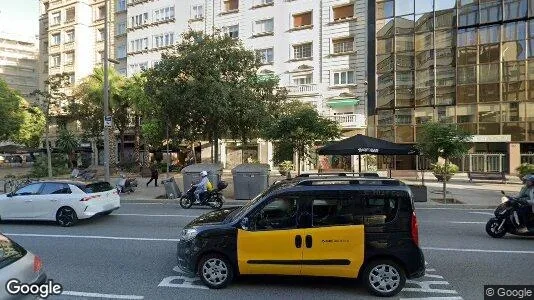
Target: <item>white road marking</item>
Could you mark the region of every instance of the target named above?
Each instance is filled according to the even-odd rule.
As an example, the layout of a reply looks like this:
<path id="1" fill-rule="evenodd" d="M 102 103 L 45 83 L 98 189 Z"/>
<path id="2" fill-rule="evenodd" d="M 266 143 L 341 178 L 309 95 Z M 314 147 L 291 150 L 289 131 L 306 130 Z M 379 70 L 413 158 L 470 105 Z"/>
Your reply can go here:
<path id="1" fill-rule="evenodd" d="M 63 295 L 82 297 L 96 298 L 115 299 L 119 299 L 140 300 L 145 298 L 143 296 L 129 295 L 118 295 L 112 294 L 90 293 L 84 292 L 70 291 L 64 291 L 60 294 Z"/>
<path id="2" fill-rule="evenodd" d="M 442 251 L 461 252 L 468 252 L 489 253 L 496 253 L 517 254 L 534 254 L 534 251 L 518 250 L 501 250 L 479 249 L 468 249 L 450 248 L 428 247 L 420 247 L 424 250 Z"/>
<path id="3" fill-rule="evenodd" d="M 463 298 L 458 296 L 455 296 L 451 297 L 433 297 L 415 298 L 400 298 L 400 300 L 420 300 L 430 300 L 434 299 L 435 300 L 462 300 Z"/>
<path id="4" fill-rule="evenodd" d="M 158 285 L 158 287 L 163 287 L 182 288 L 203 289 L 208 289 L 208 287 L 201 285 L 194 284 L 194 277 L 193 279 L 188 277 L 182 276 L 171 276 L 164 278 Z M 173 283 L 171 282 L 175 280 L 183 280 L 183 282 L 181 283 Z"/>
<path id="5" fill-rule="evenodd" d="M 494 216 L 494 213 L 484 212 L 478 212 L 474 211 L 472 212 L 468 212 L 471 214 L 476 214 L 487 215 Z"/>
<path id="6" fill-rule="evenodd" d="M 452 210 L 467 211 L 471 211 L 474 209 L 472 208 L 459 208 L 451 207 L 453 208 L 443 207 L 417 207 L 417 205 L 415 211 L 420 210 Z M 494 211 L 494 209 L 477 209 L 475 210 L 486 211 Z M 495 206 L 497 206 L 496 204 Z"/>
<path id="7" fill-rule="evenodd" d="M 117 213 L 111 215 L 122 216 L 131 216 L 150 217 L 184 217 L 195 218 L 199 216 L 197 214 L 196 216 L 190 215 L 183 215 L 175 214 L 177 215 L 167 214 L 130 214 Z"/>
<path id="8" fill-rule="evenodd" d="M 177 239 L 151 238 L 124 237 L 104 236 L 92 236 L 70 235 L 64 235 L 42 234 L 34 234 L 12 233 L 2 233 L 8 236 L 31 237 L 35 237 L 56 238 L 69 238 L 92 239 L 96 239 L 119 240 L 123 240 L 146 241 L 159 241 L 172 242 L 176 242 L 179 240 Z"/>
<path id="9" fill-rule="evenodd" d="M 451 221 L 448 223 L 459 224 L 485 224 L 488 222 L 483 222 L 467 221 Z"/>

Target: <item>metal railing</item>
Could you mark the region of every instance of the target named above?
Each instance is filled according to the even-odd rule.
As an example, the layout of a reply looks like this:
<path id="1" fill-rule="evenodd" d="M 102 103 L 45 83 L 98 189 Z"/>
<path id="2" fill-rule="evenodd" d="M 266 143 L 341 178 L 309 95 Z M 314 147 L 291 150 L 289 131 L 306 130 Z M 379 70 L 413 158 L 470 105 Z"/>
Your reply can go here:
<path id="1" fill-rule="evenodd" d="M 365 127 L 365 118 L 363 115 L 359 114 L 347 114 L 345 115 L 335 115 L 325 116 L 329 119 L 338 122 L 341 126 L 360 127 Z"/>
<path id="2" fill-rule="evenodd" d="M 286 87 L 289 94 L 298 94 L 313 93 L 317 91 L 317 85 L 315 84 L 305 84 L 307 85 L 288 86 Z"/>
<path id="3" fill-rule="evenodd" d="M 521 154 L 521 164 L 527 163 L 530 164 L 534 164 L 534 153 L 527 153 L 525 154 Z"/>

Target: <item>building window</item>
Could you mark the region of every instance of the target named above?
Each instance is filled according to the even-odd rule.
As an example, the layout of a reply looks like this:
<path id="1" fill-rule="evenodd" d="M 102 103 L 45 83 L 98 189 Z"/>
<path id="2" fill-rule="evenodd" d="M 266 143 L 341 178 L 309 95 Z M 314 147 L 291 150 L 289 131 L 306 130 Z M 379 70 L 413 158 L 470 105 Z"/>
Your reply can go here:
<path id="1" fill-rule="evenodd" d="M 232 38 L 237 39 L 239 36 L 239 25 L 233 25 L 231 26 L 227 26 L 222 28 L 223 33 L 227 35 Z"/>
<path id="2" fill-rule="evenodd" d="M 65 65 L 70 65 L 74 64 L 74 52 L 69 52 L 65 53 Z"/>
<path id="3" fill-rule="evenodd" d="M 158 22 L 163 21 L 174 19 L 175 16 L 174 11 L 174 6 L 172 7 L 168 7 L 160 9 L 154 11 L 154 22 Z"/>
<path id="4" fill-rule="evenodd" d="M 191 18 L 194 19 L 202 19 L 204 16 L 204 10 L 203 5 L 202 5 L 196 4 L 198 5 L 193 5 L 191 11 Z"/>
<path id="5" fill-rule="evenodd" d="M 126 33 L 126 21 L 122 21 L 117 24 L 116 34 L 118 35 L 121 35 Z"/>
<path id="6" fill-rule="evenodd" d="M 312 43 L 305 43 L 307 44 L 295 45 L 293 47 L 293 58 L 296 59 L 302 59 L 311 58 L 312 56 Z"/>
<path id="7" fill-rule="evenodd" d="M 105 10 L 105 6 L 99 6 L 97 10 L 97 20 L 104 19 L 105 17 L 106 12 Z"/>
<path id="8" fill-rule="evenodd" d="M 274 19 L 266 19 L 268 20 L 264 20 L 256 21 L 255 24 L 254 33 L 257 34 L 263 34 L 272 33 L 274 30 Z"/>
<path id="9" fill-rule="evenodd" d="M 306 85 L 313 84 L 313 74 L 309 73 L 311 74 L 308 74 L 296 76 L 293 77 L 293 84 L 297 86 L 300 85 Z"/>
<path id="10" fill-rule="evenodd" d="M 146 25 L 148 21 L 148 13 L 144 13 L 142 14 L 141 14 L 134 16 L 131 17 L 131 27 L 133 28 L 138 27 L 144 25 Z"/>
<path id="11" fill-rule="evenodd" d="M 355 82 L 355 80 L 354 71 L 344 71 L 340 72 L 334 72 L 333 75 L 334 81 L 334 85 L 343 85 L 354 84 Z"/>
<path id="12" fill-rule="evenodd" d="M 52 37 L 51 41 L 51 45 L 56 46 L 54 45 L 59 45 L 61 42 L 61 37 L 59 33 L 55 34 L 53 34 Z"/>
<path id="13" fill-rule="evenodd" d="M 66 21 L 67 23 L 72 22 L 75 20 L 75 8 L 73 7 L 66 10 Z"/>
<path id="14" fill-rule="evenodd" d="M 60 12 L 56 12 L 52 14 L 52 25 L 59 25 L 61 22 L 61 14 Z"/>
<path id="15" fill-rule="evenodd" d="M 160 35 L 154 36 L 153 46 L 156 48 L 169 46 L 174 44 L 174 33 L 166 33 Z"/>
<path id="16" fill-rule="evenodd" d="M 75 83 L 75 75 L 73 74 L 69 74 L 69 76 L 68 81 L 70 85 L 74 85 Z"/>
<path id="17" fill-rule="evenodd" d="M 117 3 L 117 11 L 122 11 L 126 10 L 126 0 L 118 0 Z"/>
<path id="18" fill-rule="evenodd" d="M 96 35 L 96 41 L 103 41 L 105 38 L 105 33 L 103 28 L 99 29 L 98 28 Z"/>
<path id="19" fill-rule="evenodd" d="M 352 37 L 348 37 L 350 38 L 345 38 L 341 39 L 333 40 L 333 53 L 336 54 L 352 52 L 354 51 L 354 38 Z"/>
<path id="20" fill-rule="evenodd" d="M 341 6 L 333 8 L 333 19 L 334 21 L 338 21 L 346 19 L 350 19 L 354 17 L 354 6 L 355 5 L 351 4 L 349 5 Z"/>
<path id="21" fill-rule="evenodd" d="M 59 54 L 57 55 L 53 55 L 51 58 L 52 63 L 51 67 L 59 67 L 61 64 L 61 58 Z"/>
<path id="22" fill-rule="evenodd" d="M 264 6 L 269 5 L 274 3 L 274 0 L 255 0 L 254 2 L 254 6 L 256 7 L 260 6 Z"/>
<path id="23" fill-rule="evenodd" d="M 306 27 L 312 26 L 312 12 L 310 11 L 311 12 L 302 13 L 293 15 L 293 28 L 297 28 Z"/>
<path id="24" fill-rule="evenodd" d="M 517 19 L 523 18 L 527 16 L 527 0 L 504 0 L 504 20 L 508 20 Z"/>
<path id="25" fill-rule="evenodd" d="M 120 59 L 123 58 L 125 58 L 127 56 L 126 45 L 119 45 L 116 49 L 116 57 Z"/>
<path id="26" fill-rule="evenodd" d="M 223 11 L 226 12 L 230 12 L 235 11 L 239 9 L 239 1 L 237 0 L 223 0 Z"/>
<path id="27" fill-rule="evenodd" d="M 74 42 L 75 36 L 75 31 L 73 30 L 71 30 L 66 32 L 66 41 L 64 42 L 69 43 L 70 43 Z"/>
<path id="28" fill-rule="evenodd" d="M 262 64 L 268 64 L 273 62 L 274 60 L 274 49 L 272 48 L 268 48 L 266 49 L 262 49 L 256 50 L 256 54 Z"/>

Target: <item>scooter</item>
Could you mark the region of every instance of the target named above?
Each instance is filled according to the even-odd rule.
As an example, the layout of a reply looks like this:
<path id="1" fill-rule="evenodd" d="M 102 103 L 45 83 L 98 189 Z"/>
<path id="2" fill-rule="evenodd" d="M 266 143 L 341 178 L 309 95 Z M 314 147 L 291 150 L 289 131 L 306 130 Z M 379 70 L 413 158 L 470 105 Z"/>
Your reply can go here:
<path id="1" fill-rule="evenodd" d="M 193 205 L 204 206 L 209 206 L 215 209 L 221 209 L 224 203 L 224 198 L 221 191 L 225 189 L 228 185 L 225 181 L 221 181 L 217 184 L 217 188 L 211 191 L 204 192 L 199 195 L 200 201 L 196 201 L 194 193 L 196 188 L 192 185 L 188 191 L 182 195 L 179 202 L 181 207 L 185 209 L 190 209 Z"/>
<path id="2" fill-rule="evenodd" d="M 502 191 L 503 196 L 501 199 L 502 203 L 495 209 L 495 216 L 488 221 L 486 225 L 486 230 L 487 234 L 494 238 L 502 238 L 508 233 L 520 236 L 534 236 L 534 216 L 531 212 L 528 217 L 527 228 L 527 232 L 520 232 L 519 230 L 522 226 L 519 218 L 518 211 L 529 204 L 526 200 L 508 196 Z"/>

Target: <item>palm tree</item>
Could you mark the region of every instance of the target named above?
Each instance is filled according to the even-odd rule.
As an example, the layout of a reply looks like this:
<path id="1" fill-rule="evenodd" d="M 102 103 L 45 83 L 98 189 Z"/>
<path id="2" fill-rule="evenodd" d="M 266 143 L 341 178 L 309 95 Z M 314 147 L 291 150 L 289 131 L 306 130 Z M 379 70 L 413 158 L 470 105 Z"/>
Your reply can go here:
<path id="1" fill-rule="evenodd" d="M 68 155 L 68 162 L 69 168 L 75 167 L 72 162 L 75 161 L 75 152 L 78 146 L 78 140 L 75 135 L 67 130 L 61 130 L 57 139 L 56 146 L 60 152 Z"/>
<path id="2" fill-rule="evenodd" d="M 140 164 L 141 159 L 140 156 L 141 134 L 141 128 L 140 123 L 142 112 L 150 109 L 148 101 L 148 98 L 145 93 L 144 90 L 146 82 L 146 77 L 141 73 L 126 79 L 126 83 L 123 90 L 123 96 L 127 99 L 130 106 L 131 111 L 134 115 L 134 132 L 135 136 L 134 153 L 134 158 L 136 163 Z"/>

